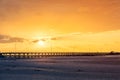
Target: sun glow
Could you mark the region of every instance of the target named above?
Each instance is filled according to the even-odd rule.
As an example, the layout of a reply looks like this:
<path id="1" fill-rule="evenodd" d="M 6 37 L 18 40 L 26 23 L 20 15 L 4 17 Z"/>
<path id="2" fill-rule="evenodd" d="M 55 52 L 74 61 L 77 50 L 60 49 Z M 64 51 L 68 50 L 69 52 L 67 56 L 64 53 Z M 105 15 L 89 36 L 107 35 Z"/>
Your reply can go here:
<path id="1" fill-rule="evenodd" d="M 38 45 L 43 46 L 45 46 L 45 41 L 40 40 L 39 42 L 38 40 Z"/>

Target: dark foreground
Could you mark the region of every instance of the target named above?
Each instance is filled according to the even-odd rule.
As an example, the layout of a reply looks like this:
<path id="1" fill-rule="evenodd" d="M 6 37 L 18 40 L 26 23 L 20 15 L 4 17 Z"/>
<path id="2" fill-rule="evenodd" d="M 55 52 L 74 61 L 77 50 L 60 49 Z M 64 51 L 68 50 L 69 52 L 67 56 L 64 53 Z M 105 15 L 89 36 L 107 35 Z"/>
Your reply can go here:
<path id="1" fill-rule="evenodd" d="M 70 56 L 64 57 L 66 56 L 60 57 L 49 57 L 37 59 L 10 59 L 6 60 L 2 59 L 0 61 L 0 80 L 120 80 L 120 55 L 108 55 L 104 56 Z"/>

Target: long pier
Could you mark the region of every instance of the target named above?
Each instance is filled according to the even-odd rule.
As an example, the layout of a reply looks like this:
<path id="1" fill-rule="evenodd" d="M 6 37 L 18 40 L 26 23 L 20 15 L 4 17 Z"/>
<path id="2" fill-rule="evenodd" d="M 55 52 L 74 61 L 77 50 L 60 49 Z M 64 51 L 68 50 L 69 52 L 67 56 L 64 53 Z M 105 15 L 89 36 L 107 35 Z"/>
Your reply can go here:
<path id="1" fill-rule="evenodd" d="M 119 55 L 120 53 L 117 53 L 113 52 L 115 53 L 111 52 L 101 52 L 103 53 L 99 52 L 1 52 L 0 55 L 1 57 L 10 58 L 19 58 L 17 59 L 22 58 L 39 58 L 44 57 L 57 56 L 82 56 L 80 55 L 85 56 L 90 56 L 103 55 L 111 55 L 109 54 L 114 55 Z"/>
<path id="2" fill-rule="evenodd" d="M 57 56 L 73 56 L 77 55 L 75 56 L 80 55 L 80 53 L 72 52 L 3 52 L 1 53 L 0 54 L 0 55 L 5 57 L 8 58 L 37 58 L 44 57 Z"/>

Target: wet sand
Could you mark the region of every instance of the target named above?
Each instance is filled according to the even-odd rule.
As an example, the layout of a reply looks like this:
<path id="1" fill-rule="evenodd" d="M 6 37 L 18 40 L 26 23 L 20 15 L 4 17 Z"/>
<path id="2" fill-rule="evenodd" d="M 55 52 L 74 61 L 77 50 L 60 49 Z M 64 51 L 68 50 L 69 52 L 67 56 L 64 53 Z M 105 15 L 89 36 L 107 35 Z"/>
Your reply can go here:
<path id="1" fill-rule="evenodd" d="M 58 57 L 47 57 L 36 59 L 5 59 L 1 59 L 0 62 L 0 80 L 120 80 L 120 55 L 108 55 L 106 56 L 72 56 L 64 57 L 66 56 Z"/>

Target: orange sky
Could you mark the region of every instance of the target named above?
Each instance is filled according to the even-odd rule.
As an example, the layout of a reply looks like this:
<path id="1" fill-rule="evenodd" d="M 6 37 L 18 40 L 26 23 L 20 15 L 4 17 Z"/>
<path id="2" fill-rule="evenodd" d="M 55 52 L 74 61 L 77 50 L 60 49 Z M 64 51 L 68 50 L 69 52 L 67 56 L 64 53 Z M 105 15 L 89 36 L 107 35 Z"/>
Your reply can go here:
<path id="1" fill-rule="evenodd" d="M 120 43 L 120 37 L 119 39 L 120 33 L 120 1 L 118 0 L 0 0 L 0 45 L 1 51 L 15 51 L 15 44 L 17 48 L 16 52 L 17 51 L 51 51 L 51 43 L 52 45 L 53 51 L 113 51 L 120 51 L 119 47 Z M 42 40 L 40 39 L 45 39 L 44 41 L 45 45 L 43 46 L 38 45 L 37 43 L 33 43 L 32 41 L 37 40 Z M 17 43 L 16 40 L 20 40 Z"/>

